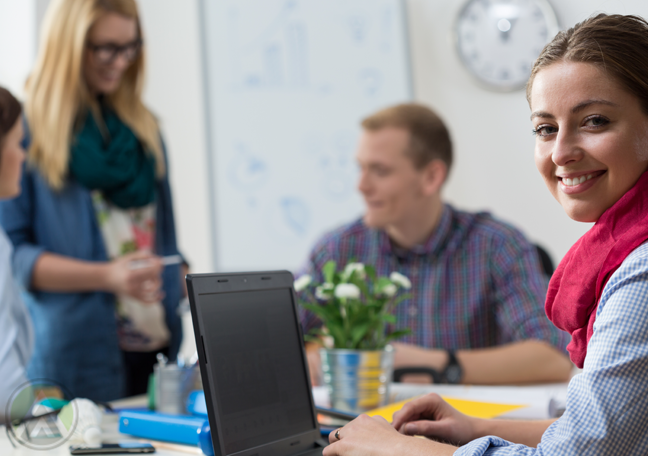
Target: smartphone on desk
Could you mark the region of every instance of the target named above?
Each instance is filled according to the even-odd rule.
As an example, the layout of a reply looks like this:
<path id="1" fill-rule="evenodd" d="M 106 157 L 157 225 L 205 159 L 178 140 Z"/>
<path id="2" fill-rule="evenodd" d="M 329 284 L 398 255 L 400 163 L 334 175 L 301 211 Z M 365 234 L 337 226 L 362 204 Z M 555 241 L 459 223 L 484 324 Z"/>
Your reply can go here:
<path id="1" fill-rule="evenodd" d="M 150 443 L 130 442 L 124 442 L 122 443 L 106 443 L 99 446 L 77 445 L 70 446 L 70 454 L 75 455 L 94 455 L 117 454 L 127 454 L 150 453 L 154 453 L 155 449 Z"/>

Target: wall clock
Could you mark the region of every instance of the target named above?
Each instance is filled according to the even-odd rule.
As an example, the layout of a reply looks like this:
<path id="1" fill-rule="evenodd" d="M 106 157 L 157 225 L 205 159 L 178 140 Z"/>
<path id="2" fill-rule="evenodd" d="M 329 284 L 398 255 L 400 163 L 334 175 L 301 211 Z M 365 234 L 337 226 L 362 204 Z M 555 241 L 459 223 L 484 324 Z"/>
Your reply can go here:
<path id="1" fill-rule="evenodd" d="M 511 91 L 524 87 L 529 76 L 532 66 L 542 49 L 555 35 L 559 30 L 557 18 L 550 4 L 545 0 L 468 0 L 460 12 L 455 25 L 455 35 L 457 50 L 464 65 L 475 78 L 485 87 L 500 91 Z"/>

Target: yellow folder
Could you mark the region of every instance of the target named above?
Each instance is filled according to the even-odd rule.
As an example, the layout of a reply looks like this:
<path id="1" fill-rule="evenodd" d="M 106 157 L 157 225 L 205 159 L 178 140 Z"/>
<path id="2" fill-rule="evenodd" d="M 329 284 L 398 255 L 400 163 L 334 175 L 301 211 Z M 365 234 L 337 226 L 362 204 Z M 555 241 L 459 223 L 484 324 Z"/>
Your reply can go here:
<path id="1" fill-rule="evenodd" d="M 453 398 L 442 396 L 444 400 L 460 412 L 473 417 L 482 418 L 494 418 L 502 415 L 508 412 L 525 407 L 527 405 L 509 404 L 495 403 L 476 401 Z M 391 423 L 394 414 L 398 411 L 407 403 L 416 398 L 412 398 L 368 411 L 366 415 L 373 416 L 381 416 Z"/>

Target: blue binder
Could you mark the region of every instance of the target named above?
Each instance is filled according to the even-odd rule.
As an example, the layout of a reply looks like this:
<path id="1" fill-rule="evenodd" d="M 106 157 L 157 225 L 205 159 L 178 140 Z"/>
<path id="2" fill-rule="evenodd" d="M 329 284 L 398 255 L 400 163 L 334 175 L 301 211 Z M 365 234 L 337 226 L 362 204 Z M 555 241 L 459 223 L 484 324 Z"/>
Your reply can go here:
<path id="1" fill-rule="evenodd" d="M 207 420 L 203 417 L 164 414 L 155 412 L 137 411 L 124 411 L 119 414 L 119 432 L 142 438 L 192 445 L 198 445 L 199 441 L 199 431 Z"/>
<path id="2" fill-rule="evenodd" d="M 201 416 L 207 419 L 208 412 L 207 414 L 206 402 L 204 392 L 205 391 L 198 390 L 191 392 L 187 400 L 187 412 L 195 416 Z"/>

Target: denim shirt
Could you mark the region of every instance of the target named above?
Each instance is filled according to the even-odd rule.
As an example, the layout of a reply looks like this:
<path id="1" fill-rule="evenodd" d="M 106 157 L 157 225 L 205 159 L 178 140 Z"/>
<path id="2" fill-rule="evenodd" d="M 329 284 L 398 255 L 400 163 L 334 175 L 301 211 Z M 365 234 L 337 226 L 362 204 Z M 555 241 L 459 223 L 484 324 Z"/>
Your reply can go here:
<path id="1" fill-rule="evenodd" d="M 45 292 L 31 288 L 32 273 L 35 262 L 44 251 L 85 261 L 107 262 L 106 251 L 89 190 L 70 177 L 62 190 L 54 191 L 36 168 L 24 165 L 21 195 L 12 200 L 0 202 L 0 222 L 14 246 L 13 271 L 24 291 L 23 296 L 32 316 L 36 342 L 28 372 L 29 378 L 44 378 L 58 382 L 74 396 L 106 401 L 121 397 L 124 385 L 122 357 L 118 342 L 114 295 L 103 292 Z M 155 253 L 161 256 L 178 254 L 169 182 L 166 176 L 157 181 Z M 165 267 L 162 275 L 166 324 L 171 332 L 170 349 L 171 360 L 176 357 L 182 337 L 182 326 L 177 310 L 182 294 L 180 265 L 172 265 Z"/>

